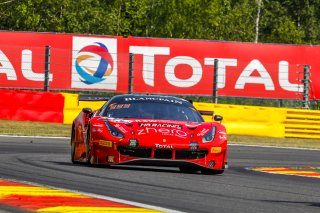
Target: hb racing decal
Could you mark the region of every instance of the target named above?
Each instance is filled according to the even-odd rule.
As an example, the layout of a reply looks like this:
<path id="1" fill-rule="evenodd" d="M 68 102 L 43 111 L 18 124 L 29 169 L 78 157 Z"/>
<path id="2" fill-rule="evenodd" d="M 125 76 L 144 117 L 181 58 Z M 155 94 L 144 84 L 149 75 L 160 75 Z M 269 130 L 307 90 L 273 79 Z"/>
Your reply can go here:
<path id="1" fill-rule="evenodd" d="M 152 123 L 140 123 L 139 126 L 142 127 L 156 127 L 169 128 L 173 128 L 182 129 L 182 126 L 180 125 L 172 124 L 168 124 Z"/>

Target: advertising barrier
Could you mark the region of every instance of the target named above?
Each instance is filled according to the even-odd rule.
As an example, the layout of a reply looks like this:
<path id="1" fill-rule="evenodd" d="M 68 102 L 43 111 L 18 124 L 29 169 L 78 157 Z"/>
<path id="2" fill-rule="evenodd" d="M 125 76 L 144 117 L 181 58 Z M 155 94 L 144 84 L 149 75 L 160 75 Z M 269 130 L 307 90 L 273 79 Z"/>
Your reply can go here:
<path id="1" fill-rule="evenodd" d="M 62 123 L 63 121 L 64 96 L 60 93 L 44 92 L 27 91 L 17 90 L 0 90 L 0 119 L 12 120 L 35 121 L 47 122 Z"/>
<path id="2" fill-rule="evenodd" d="M 235 42 L 149 38 L 102 36 L 67 34 L 16 32 L 0 32 L 0 88 L 37 89 L 43 89 L 45 75 L 44 70 L 49 67 L 48 77 L 50 90 L 90 90 L 107 91 L 119 93 L 127 93 L 129 78 L 129 53 L 134 54 L 133 71 L 133 92 L 144 93 L 200 95 L 211 96 L 213 92 L 213 75 L 217 72 L 217 87 L 219 96 L 231 96 L 269 98 L 302 99 L 304 86 L 302 81 L 305 65 L 310 67 L 309 95 L 309 100 L 320 99 L 320 46 L 289 45 L 271 44 L 259 44 Z M 217 70 L 214 71 L 214 59 L 218 59 Z M 49 56 L 45 51 L 46 46 L 50 47 Z"/>

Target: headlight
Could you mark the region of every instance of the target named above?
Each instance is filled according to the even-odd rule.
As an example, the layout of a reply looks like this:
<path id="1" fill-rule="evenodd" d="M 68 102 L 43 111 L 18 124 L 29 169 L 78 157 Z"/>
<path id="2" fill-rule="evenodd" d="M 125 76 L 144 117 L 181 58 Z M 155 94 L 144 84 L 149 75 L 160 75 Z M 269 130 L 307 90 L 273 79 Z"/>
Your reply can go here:
<path id="1" fill-rule="evenodd" d="M 124 137 L 123 133 L 118 130 L 118 129 L 113 126 L 107 121 L 105 121 L 105 123 L 112 136 L 119 138 L 124 138 Z"/>
<path id="2" fill-rule="evenodd" d="M 205 135 L 203 136 L 202 141 L 203 143 L 207 143 L 212 141 L 213 140 L 215 136 L 216 128 L 214 125 L 211 130 Z"/>

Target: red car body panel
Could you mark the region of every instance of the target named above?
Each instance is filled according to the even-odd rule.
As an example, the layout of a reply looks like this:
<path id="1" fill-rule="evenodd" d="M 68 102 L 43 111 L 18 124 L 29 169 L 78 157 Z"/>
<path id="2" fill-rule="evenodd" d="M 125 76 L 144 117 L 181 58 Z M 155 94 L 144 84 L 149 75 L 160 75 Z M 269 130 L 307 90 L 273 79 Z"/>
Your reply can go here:
<path id="1" fill-rule="evenodd" d="M 101 113 L 104 109 L 100 110 L 90 113 L 81 112 L 74 121 L 73 125 L 71 141 L 72 149 L 71 155 L 73 162 L 86 162 L 92 164 L 104 164 L 108 165 L 127 164 L 175 166 L 180 167 L 191 168 L 195 170 L 217 171 L 222 174 L 227 164 L 227 138 L 225 126 L 218 122 L 199 122 L 175 120 L 147 118 L 116 118 L 103 116 Z M 214 130 L 214 137 L 212 141 L 203 141 L 205 136 Z M 108 106 L 108 102 L 104 107 Z M 115 128 L 115 132 L 111 131 Z"/>

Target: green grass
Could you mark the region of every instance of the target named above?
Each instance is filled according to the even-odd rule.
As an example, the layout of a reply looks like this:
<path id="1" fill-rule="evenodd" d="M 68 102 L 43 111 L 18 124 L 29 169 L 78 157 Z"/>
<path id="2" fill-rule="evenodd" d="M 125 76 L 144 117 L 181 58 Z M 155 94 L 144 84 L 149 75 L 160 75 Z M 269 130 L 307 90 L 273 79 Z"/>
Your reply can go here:
<path id="1" fill-rule="evenodd" d="M 320 149 L 320 139 L 316 139 L 296 138 L 282 138 L 266 137 L 250 136 L 230 135 L 229 135 L 228 139 L 229 143 L 238 144 L 252 145 L 269 146 L 287 147 L 306 148 L 311 148 Z"/>
<path id="2" fill-rule="evenodd" d="M 71 125 L 62 124 L 54 123 L 38 122 L 22 121 L 0 120 L 0 135 L 9 135 L 30 136 L 48 136 L 69 137 L 70 135 L 71 129 Z"/>
<path id="3" fill-rule="evenodd" d="M 53 123 L 39 122 L 18 121 L 4 120 L 0 120 L 0 135 L 8 135 L 31 136 L 49 136 L 66 137 L 70 137 L 71 129 L 71 125 Z M 232 135 L 228 135 L 228 139 L 229 143 L 238 144 L 254 145 L 269 146 L 294 147 L 303 148 L 315 148 L 320 149 L 320 139 L 313 139 L 291 138 L 284 138 L 262 137 L 248 136 Z"/>

